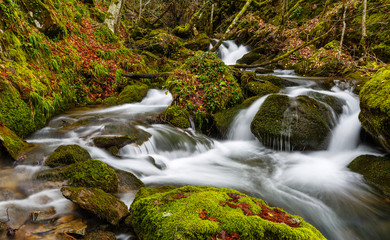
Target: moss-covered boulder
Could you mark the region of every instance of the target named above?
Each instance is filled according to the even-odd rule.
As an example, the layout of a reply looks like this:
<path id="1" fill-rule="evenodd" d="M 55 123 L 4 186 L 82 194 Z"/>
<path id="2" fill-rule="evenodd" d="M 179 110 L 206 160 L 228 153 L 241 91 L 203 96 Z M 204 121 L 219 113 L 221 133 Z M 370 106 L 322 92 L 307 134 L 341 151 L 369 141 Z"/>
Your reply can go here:
<path id="1" fill-rule="evenodd" d="M 78 145 L 61 145 L 46 159 L 45 164 L 46 166 L 53 167 L 69 165 L 74 163 L 91 159 L 91 157 L 87 150 L 84 149 Z"/>
<path id="2" fill-rule="evenodd" d="M 348 166 L 352 171 L 362 174 L 365 179 L 384 191 L 386 194 L 390 194 L 390 159 L 383 157 L 371 155 L 361 155 L 353 160 Z"/>
<path id="3" fill-rule="evenodd" d="M 256 70 L 255 68 L 255 73 L 258 74 L 267 74 L 275 72 L 271 69 L 263 68 L 257 68 Z"/>
<path id="4" fill-rule="evenodd" d="M 14 160 L 17 160 L 18 156 L 23 150 L 29 146 L 29 144 L 24 141 L 20 138 L 12 131 L 8 128 L 2 124 L 0 122 L 0 151 L 2 151 L 3 147 L 10 155 Z"/>
<path id="5" fill-rule="evenodd" d="M 96 146 L 101 148 L 105 148 L 107 149 L 113 147 L 115 147 L 119 149 L 123 147 L 128 144 L 135 142 L 136 139 L 134 137 L 126 136 L 99 136 L 101 137 L 97 137 L 93 138 L 93 141 Z"/>
<path id="6" fill-rule="evenodd" d="M 378 71 L 369 81 L 365 83 L 359 94 L 360 104 L 361 111 L 359 115 L 359 119 L 362 124 L 363 128 L 375 139 L 388 151 L 390 151 L 390 81 L 390 67 L 386 68 Z"/>
<path id="7" fill-rule="evenodd" d="M 118 177 L 114 169 L 113 169 L 106 164 L 99 161 L 90 159 L 85 161 L 79 162 L 66 167 L 62 170 L 62 174 L 63 178 L 67 180 L 70 184 L 72 186 L 88 187 L 95 188 L 99 188 L 107 192 L 117 192 L 118 186 Z"/>
<path id="8" fill-rule="evenodd" d="M 246 84 L 246 86 L 247 94 L 250 96 L 262 96 L 273 93 L 278 93 L 281 89 L 273 84 L 267 81 L 262 82 L 258 81 L 252 81 Z"/>
<path id="9" fill-rule="evenodd" d="M 149 88 L 146 84 L 138 83 L 136 84 L 130 85 L 125 87 L 123 91 L 119 94 L 118 99 L 116 103 L 119 104 L 129 103 L 138 102 L 142 101 L 142 100 L 147 94 Z"/>
<path id="10" fill-rule="evenodd" d="M 330 110 L 323 104 L 307 96 L 301 95 L 295 98 L 291 98 L 285 95 L 281 95 L 273 94 L 268 97 L 260 108 L 251 124 L 251 131 L 265 146 L 276 149 L 291 150 L 318 150 L 325 149 L 328 143 L 328 139 L 333 123 Z"/>
<path id="11" fill-rule="evenodd" d="M 222 235 L 233 237 L 232 239 L 303 239 L 325 239 L 319 231 L 298 216 L 289 214 L 279 208 L 269 207 L 263 200 L 254 198 L 231 189 L 219 189 L 211 187 L 197 187 L 187 186 L 176 189 L 168 187 L 164 187 L 157 189 L 142 188 L 137 194 L 131 208 L 131 215 L 125 220 L 125 224 L 131 224 L 139 238 L 144 239 L 201 239 L 223 239 Z"/>
<path id="12" fill-rule="evenodd" d="M 382 43 L 373 47 L 373 51 L 376 55 L 379 58 L 383 61 L 387 63 L 389 63 L 390 61 L 390 46 L 388 44 Z"/>
<path id="13" fill-rule="evenodd" d="M 173 34 L 181 38 L 188 38 L 192 36 L 192 30 L 190 24 L 185 24 L 187 25 L 177 26 L 172 30 L 172 34 Z"/>
<path id="14" fill-rule="evenodd" d="M 64 187 L 61 189 L 62 195 L 76 204 L 80 207 L 94 214 L 99 218 L 108 222 L 113 225 L 118 225 L 122 218 L 128 215 L 128 209 L 126 205 L 121 201 L 112 195 L 103 191 L 103 190 L 96 188 L 72 187 Z"/>
<path id="15" fill-rule="evenodd" d="M 189 114 L 187 110 L 182 108 L 181 106 L 169 106 L 165 111 L 160 114 L 160 118 L 163 122 L 167 122 L 173 125 L 174 126 L 181 128 L 189 128 L 190 126 Z"/>

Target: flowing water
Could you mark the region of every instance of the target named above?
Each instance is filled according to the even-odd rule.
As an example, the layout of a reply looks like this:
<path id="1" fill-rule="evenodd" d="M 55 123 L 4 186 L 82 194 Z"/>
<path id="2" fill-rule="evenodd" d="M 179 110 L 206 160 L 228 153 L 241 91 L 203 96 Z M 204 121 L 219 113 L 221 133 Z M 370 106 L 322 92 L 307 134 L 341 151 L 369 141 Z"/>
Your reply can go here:
<path id="1" fill-rule="evenodd" d="M 328 150 L 308 152 L 277 151 L 266 148 L 251 134 L 249 124 L 266 97 L 259 98 L 247 109 L 241 111 L 232 124 L 228 139 L 218 140 L 207 137 L 190 129 L 183 130 L 160 124 L 146 124 L 144 120 L 166 108 L 172 102 L 172 95 L 161 90 L 150 90 L 147 97 L 140 103 L 104 108 L 93 108 L 75 110 L 51 120 L 48 126 L 36 132 L 27 141 L 41 146 L 32 152 L 24 164 L 13 167 L 1 167 L 0 183 L 2 198 L 0 204 L 0 216 L 2 220 L 10 218 L 9 224 L 15 227 L 19 226 L 28 218 L 31 211 L 50 209 L 54 209 L 57 217 L 73 212 L 73 205 L 61 195 L 60 190 L 54 186 L 37 186 L 32 179 L 33 174 L 42 169 L 41 164 L 45 157 L 61 144 L 77 144 L 87 149 L 93 158 L 107 163 L 113 167 L 134 173 L 148 186 L 156 186 L 170 184 L 177 186 L 190 185 L 198 185 L 233 188 L 265 200 L 272 205 L 281 207 L 291 213 L 299 215 L 315 226 L 329 239 L 341 240 L 358 239 L 388 239 L 390 235 L 390 206 L 385 197 L 379 194 L 364 182 L 361 176 L 350 171 L 347 166 L 354 158 L 362 154 L 379 154 L 376 150 L 359 141 L 360 125 L 358 120 L 359 106 L 357 95 L 353 94 L 350 87 L 338 83 L 330 90 L 321 90 L 315 82 L 296 76 L 292 71 L 277 71 L 275 75 L 281 75 L 300 85 L 284 89 L 280 94 L 291 96 L 321 94 L 329 95 L 342 100 L 344 104 L 342 114 L 332 116 L 335 123 Z M 113 156 L 106 151 L 93 145 L 92 138 L 104 134 L 105 125 L 129 123 L 152 134 L 151 138 L 141 146 L 127 145 L 120 150 L 119 156 Z M 78 128 L 64 130 L 63 123 L 85 120 L 86 124 Z M 134 196 L 134 192 L 120 196 L 129 206 Z M 247 50 L 235 46 L 233 49 L 241 54 Z M 289 143 L 287 138 L 283 144 L 287 150 Z M 121 234 L 119 239 L 126 239 L 128 235 Z M 224 60 L 231 57 L 222 54 Z M 13 196 L 6 198 L 6 192 Z"/>

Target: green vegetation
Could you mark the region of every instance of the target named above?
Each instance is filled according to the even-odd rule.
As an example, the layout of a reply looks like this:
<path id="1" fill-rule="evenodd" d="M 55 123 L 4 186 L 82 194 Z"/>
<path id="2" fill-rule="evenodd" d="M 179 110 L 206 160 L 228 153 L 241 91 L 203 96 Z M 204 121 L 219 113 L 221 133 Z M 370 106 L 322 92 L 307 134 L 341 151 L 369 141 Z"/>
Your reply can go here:
<path id="1" fill-rule="evenodd" d="M 138 83 L 136 84 L 130 85 L 128 86 L 119 94 L 117 103 L 120 104 L 128 103 L 139 102 L 146 96 L 149 88 L 146 84 Z"/>
<path id="2" fill-rule="evenodd" d="M 160 114 L 160 117 L 162 121 L 171 123 L 173 125 L 180 128 L 189 128 L 190 126 L 189 114 L 187 110 L 182 108 L 183 107 L 175 106 L 169 106 L 165 111 Z"/>
<path id="3" fill-rule="evenodd" d="M 23 150 L 29 146 L 26 142 L 19 138 L 16 134 L 6 127 L 0 124 L 0 149 L 3 145 L 6 150 L 12 157 L 16 161 L 19 155 Z"/>
<path id="4" fill-rule="evenodd" d="M 131 215 L 124 221 L 128 224 L 131 223 L 138 236 L 143 239 L 171 239 L 175 238 L 188 239 L 209 239 L 216 236 L 224 230 L 229 234 L 237 234 L 243 239 L 325 239 L 314 227 L 307 223 L 301 218 L 297 216 L 291 215 L 278 208 L 269 208 L 263 200 L 250 197 L 232 189 L 219 189 L 211 187 L 195 187 L 187 186 L 176 189 L 169 187 L 164 187 L 156 189 L 143 188 L 138 192 L 134 201 L 131 207 Z M 286 222 L 280 223 L 264 219 L 256 214 L 265 211 L 261 209 L 272 209 L 276 215 L 285 216 Z M 292 227 L 286 224 L 296 225 L 300 227 Z"/>

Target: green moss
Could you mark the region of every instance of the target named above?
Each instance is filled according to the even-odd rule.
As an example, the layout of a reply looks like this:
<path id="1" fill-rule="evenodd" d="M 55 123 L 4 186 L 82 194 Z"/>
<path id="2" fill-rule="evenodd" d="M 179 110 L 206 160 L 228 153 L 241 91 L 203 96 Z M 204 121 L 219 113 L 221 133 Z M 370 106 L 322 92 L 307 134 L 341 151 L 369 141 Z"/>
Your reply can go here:
<path id="1" fill-rule="evenodd" d="M 369 81 L 365 83 L 359 94 L 361 111 L 359 115 L 359 118 L 363 126 L 385 149 L 390 150 L 390 130 L 389 125 L 390 127 L 390 68 L 384 68 L 386 69 L 379 70 Z"/>
<path id="2" fill-rule="evenodd" d="M 209 239 L 214 236 L 225 230 L 229 233 L 233 232 L 239 234 L 242 239 L 325 239 L 317 229 L 305 222 L 298 216 L 291 215 L 291 217 L 297 221 L 301 222 L 299 228 L 292 228 L 285 224 L 277 223 L 263 219 L 256 215 L 250 216 L 246 216 L 240 208 L 232 208 L 228 206 L 221 206 L 220 202 L 228 202 L 229 197 L 226 193 L 235 193 L 244 197 L 238 199 L 238 203 L 246 203 L 250 205 L 249 209 L 255 213 L 261 213 L 261 208 L 256 203 L 266 205 L 263 200 L 250 197 L 246 195 L 231 189 L 220 189 L 209 187 L 195 187 L 187 186 L 176 189 L 169 188 L 161 189 L 151 189 L 143 188 L 138 192 L 134 201 L 131 207 L 131 215 L 126 219 L 126 223 L 131 223 L 138 237 L 145 239 L 171 239 L 175 238 L 188 239 Z M 213 221 L 201 218 L 200 213 L 204 210 L 208 217 L 214 217 L 218 221 Z M 277 210 L 284 212 L 281 208 Z"/>
<path id="3" fill-rule="evenodd" d="M 187 24 L 183 26 L 177 26 L 172 30 L 172 34 L 173 34 L 179 37 L 184 38 L 188 38 L 192 36 L 192 30 L 190 24 Z"/>
<path id="4" fill-rule="evenodd" d="M 46 166 L 53 167 L 68 165 L 78 162 L 83 161 L 90 159 L 91 159 L 91 157 L 87 150 L 84 149 L 78 145 L 61 145 L 46 159 L 45 164 Z"/>
<path id="5" fill-rule="evenodd" d="M 361 155 L 353 160 L 347 167 L 352 170 L 363 175 L 366 180 L 369 181 L 377 186 L 388 194 L 390 194 L 390 159 L 382 157 L 370 155 Z"/>
<path id="6" fill-rule="evenodd" d="M 138 83 L 136 84 L 130 85 L 128 86 L 119 94 L 117 103 L 120 104 L 136 102 L 140 102 L 146 96 L 148 91 L 148 87 L 146 84 Z"/>
<path id="7" fill-rule="evenodd" d="M 127 206 L 121 201 L 110 194 L 107 193 L 100 189 L 94 188 L 88 189 L 80 187 L 63 187 L 61 190 L 64 196 L 72 201 L 82 208 L 94 214 L 99 218 L 105 220 L 113 225 L 117 225 L 122 218 L 128 214 Z"/>
<path id="8" fill-rule="evenodd" d="M 160 118 L 165 122 L 168 122 L 177 127 L 182 128 L 188 128 L 190 127 L 189 114 L 187 110 L 179 106 L 169 106 L 165 111 L 160 114 Z"/>
<path id="9" fill-rule="evenodd" d="M 246 88 L 250 96 L 251 95 L 260 96 L 260 97 L 268 94 L 280 92 L 280 88 L 271 83 L 267 81 L 264 82 L 264 83 L 256 81 L 251 81 L 253 82 L 249 82 L 246 86 Z"/>
<path id="10" fill-rule="evenodd" d="M 118 104 L 118 100 L 117 97 L 112 96 L 110 97 L 109 97 L 103 100 L 103 104 L 108 105 L 116 105 Z"/>
<path id="11" fill-rule="evenodd" d="M 279 77 L 272 75 L 257 75 L 256 78 L 263 79 L 261 80 L 267 81 L 278 87 L 283 87 L 283 79 Z"/>
<path id="12" fill-rule="evenodd" d="M 66 167 L 63 171 L 63 176 L 69 181 L 72 186 L 77 186 L 95 188 L 99 188 L 107 192 L 117 192 L 118 186 L 118 177 L 114 170 L 105 163 L 102 163 L 101 161 L 89 159 L 81 162 L 75 163 Z"/>
<path id="13" fill-rule="evenodd" d="M 125 136 L 100 136 L 102 137 L 97 137 L 93 138 L 93 141 L 96 146 L 102 148 L 107 148 L 107 149 L 111 147 L 121 148 L 128 144 L 132 143 L 136 141 L 136 139 L 135 137 Z"/>
<path id="14" fill-rule="evenodd" d="M 202 50 L 203 51 L 207 51 L 210 46 L 211 42 L 210 38 L 205 34 L 203 33 L 201 34 L 200 34 L 193 39 L 191 39 L 185 43 L 185 47 L 194 51 Z"/>
<path id="15" fill-rule="evenodd" d="M 5 148 L 15 161 L 16 160 L 17 160 L 18 155 L 27 147 L 29 146 L 26 142 L 19 138 L 16 134 L 6 127 L 0 125 L 0 149 L 3 145 Z"/>

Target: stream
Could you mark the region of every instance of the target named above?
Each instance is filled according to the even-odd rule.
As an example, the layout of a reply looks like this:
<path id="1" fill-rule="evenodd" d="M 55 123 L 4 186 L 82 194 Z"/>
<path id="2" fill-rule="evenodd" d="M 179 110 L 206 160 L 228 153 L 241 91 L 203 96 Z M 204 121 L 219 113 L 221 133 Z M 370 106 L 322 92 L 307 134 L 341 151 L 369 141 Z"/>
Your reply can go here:
<path id="1" fill-rule="evenodd" d="M 352 92 L 353 86 L 337 81 L 331 90 L 323 90 L 315 81 L 295 75 L 293 71 L 283 70 L 276 70 L 274 74 L 294 82 L 299 85 L 283 89 L 281 93 L 290 96 L 318 93 L 334 96 L 345 101 L 341 116 L 335 118 L 335 124 L 328 149 L 323 151 L 302 152 L 290 151 L 288 139 L 283 141 L 281 151 L 272 150 L 263 146 L 252 134 L 249 127 L 254 116 L 267 96 L 258 99 L 248 108 L 241 111 L 233 122 L 227 139 L 221 140 L 213 139 L 198 133 L 193 129 L 183 130 L 160 124 L 146 124 L 145 120 L 162 111 L 171 104 L 172 96 L 164 90 L 149 90 L 147 97 L 142 102 L 104 108 L 96 107 L 76 109 L 68 112 L 51 120 L 47 126 L 30 136 L 26 141 L 39 145 L 22 164 L 15 166 L 5 164 L 0 167 L 0 220 L 9 220 L 8 224 L 16 228 L 24 223 L 29 217 L 29 212 L 51 208 L 55 209 L 55 216 L 59 217 L 73 212 L 74 208 L 72 203 L 63 197 L 57 186 L 41 186 L 34 184 L 32 178 L 35 173 L 41 170 L 44 159 L 60 145 L 77 144 L 88 150 L 92 157 L 119 169 L 132 172 L 148 186 L 157 186 L 169 184 L 177 186 L 196 185 L 233 188 L 255 197 L 262 198 L 271 205 L 281 207 L 290 213 L 299 215 L 318 229 L 327 239 L 342 240 L 364 239 L 371 240 L 389 239 L 390 233 L 390 206 L 387 198 L 368 185 L 360 175 L 350 171 L 346 166 L 356 157 L 363 154 L 381 155 L 378 150 L 361 142 L 360 137 L 361 126 L 358 119 L 359 107 L 358 97 Z M 129 123 L 153 135 L 142 146 L 130 145 L 123 147 L 117 157 L 93 145 L 92 138 L 104 134 L 105 125 Z M 245 47 L 236 45 L 232 40 L 221 46 L 220 55 L 227 65 L 233 63 L 249 50 Z M 86 125 L 66 131 L 61 131 L 64 123 L 78 120 L 88 120 Z M 119 196 L 129 207 L 134 197 L 134 192 Z M 118 233 L 118 239 L 127 239 L 130 235 Z"/>

